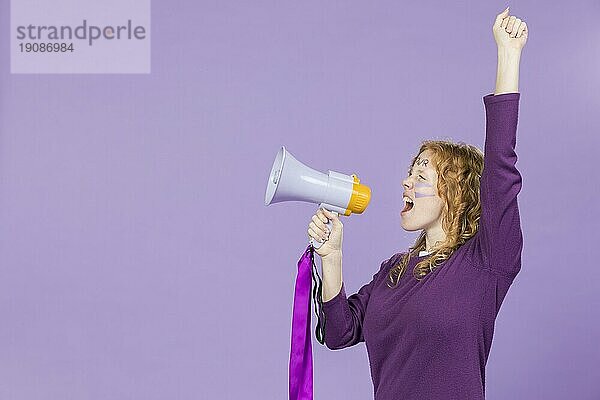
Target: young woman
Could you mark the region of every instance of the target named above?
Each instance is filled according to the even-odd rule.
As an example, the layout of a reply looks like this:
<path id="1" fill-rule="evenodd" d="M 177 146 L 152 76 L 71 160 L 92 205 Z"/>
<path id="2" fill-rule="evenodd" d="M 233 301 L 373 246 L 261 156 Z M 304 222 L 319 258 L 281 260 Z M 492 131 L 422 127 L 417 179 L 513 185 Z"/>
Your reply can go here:
<path id="1" fill-rule="evenodd" d="M 523 180 L 515 165 L 517 160 L 515 152 L 519 97 L 518 78 L 521 51 L 527 40 L 528 30 L 524 21 L 509 14 L 508 8 L 496 17 L 492 30 L 499 50 L 495 93 L 483 97 L 486 114 L 485 153 L 470 145 L 438 141 L 425 141 L 413 161 L 408 176 L 403 180 L 405 208 L 401 212 L 402 227 L 409 231 L 422 230 L 410 251 L 395 254 L 383 262 L 371 281 L 347 298 L 342 279 L 342 224 L 336 214 L 320 210 L 313 216 L 308 228 L 309 237 L 326 242 L 316 251 L 322 258 L 322 315 L 325 319 L 325 343 L 329 349 L 342 349 L 364 341 L 368 351 L 375 400 L 420 399 L 485 399 L 485 367 L 492 341 L 495 320 L 507 291 L 521 268 L 522 236 L 517 198 Z M 324 223 L 332 219 L 331 233 Z"/>

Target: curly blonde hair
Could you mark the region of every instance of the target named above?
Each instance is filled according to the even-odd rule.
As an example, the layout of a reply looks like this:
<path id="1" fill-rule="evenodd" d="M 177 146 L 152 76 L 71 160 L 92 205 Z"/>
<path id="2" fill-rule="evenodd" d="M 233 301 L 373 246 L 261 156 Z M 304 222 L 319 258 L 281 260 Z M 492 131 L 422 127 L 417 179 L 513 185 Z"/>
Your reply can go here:
<path id="1" fill-rule="evenodd" d="M 425 140 L 421 144 L 418 154 L 412 159 L 411 168 L 422 152 L 429 150 L 433 152 L 434 156 L 432 160 L 438 174 L 437 190 L 444 203 L 442 211 L 442 228 L 446 235 L 446 239 L 432 252 L 430 256 L 417 263 L 413 271 L 413 276 L 419 281 L 446 260 L 464 243 L 476 234 L 481 213 L 480 190 L 480 180 L 483 169 L 483 152 L 476 147 L 462 142 L 455 143 L 447 141 L 435 140 Z M 426 232 L 423 230 L 407 253 L 403 254 L 397 264 L 392 267 L 388 274 L 388 287 L 396 286 L 402 276 L 411 257 L 426 249 Z"/>

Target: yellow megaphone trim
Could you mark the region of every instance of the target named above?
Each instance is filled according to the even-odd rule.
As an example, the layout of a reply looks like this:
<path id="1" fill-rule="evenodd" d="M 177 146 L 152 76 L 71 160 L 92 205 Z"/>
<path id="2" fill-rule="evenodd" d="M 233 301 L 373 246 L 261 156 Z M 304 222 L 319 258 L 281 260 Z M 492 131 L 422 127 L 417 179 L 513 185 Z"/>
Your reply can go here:
<path id="1" fill-rule="evenodd" d="M 360 183 L 358 176 L 352 173 L 352 175 L 354 182 L 351 197 L 348 206 L 344 215 L 349 216 L 353 213 L 357 214 L 361 214 L 366 208 L 370 201 L 371 195 L 371 191 L 369 187 Z"/>

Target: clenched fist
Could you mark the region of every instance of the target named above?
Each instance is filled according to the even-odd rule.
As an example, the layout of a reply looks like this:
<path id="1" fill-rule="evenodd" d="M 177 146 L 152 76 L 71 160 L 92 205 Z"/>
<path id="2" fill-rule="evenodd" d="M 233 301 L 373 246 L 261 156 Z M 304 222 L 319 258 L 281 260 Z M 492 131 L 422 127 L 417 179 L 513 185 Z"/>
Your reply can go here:
<path id="1" fill-rule="evenodd" d="M 495 40 L 499 49 L 520 50 L 525 46 L 528 36 L 528 28 L 526 23 L 522 20 L 514 16 L 509 16 L 509 6 L 503 12 L 496 16 L 493 26 L 493 32 Z"/>
<path id="2" fill-rule="evenodd" d="M 337 214 L 321 208 L 313 215 L 308 227 L 308 233 L 309 237 L 317 241 L 324 242 L 319 249 L 315 248 L 315 252 L 321 257 L 325 257 L 335 252 L 341 252 L 343 236 L 343 225 Z M 327 226 L 328 218 L 332 223 L 332 228 L 330 233 Z"/>

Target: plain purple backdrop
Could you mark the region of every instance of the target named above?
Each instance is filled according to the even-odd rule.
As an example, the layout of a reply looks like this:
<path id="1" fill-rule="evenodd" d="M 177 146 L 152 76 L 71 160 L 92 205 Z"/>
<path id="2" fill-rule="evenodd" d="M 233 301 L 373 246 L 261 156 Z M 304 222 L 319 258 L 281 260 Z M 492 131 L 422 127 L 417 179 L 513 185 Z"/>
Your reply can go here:
<path id="1" fill-rule="evenodd" d="M 307 244 L 306 228 L 317 206 L 295 202 L 263 206 L 266 181 L 277 150 L 283 144 L 297 159 L 318 170 L 357 174 L 374 191 L 366 213 L 344 219 L 344 282 L 351 293 L 370 280 L 383 260 L 412 244 L 417 234 L 400 228 L 401 180 L 422 139 L 446 139 L 469 142 L 483 149 L 485 118 L 482 97 L 495 89 L 496 50 L 491 28 L 495 15 L 505 9 L 505 2 L 280 2 L 152 1 L 152 72 L 148 75 L 11 75 L 9 53 L 9 0 L 0 1 L 0 21 L 2 25 L 0 87 L 0 397 L 4 399 L 287 399 L 292 300 L 297 261 Z M 600 193 L 596 157 L 600 140 L 600 4 L 596 1 L 558 2 L 513 1 L 510 12 L 526 20 L 531 34 L 522 56 L 517 154 L 524 185 L 518 199 L 524 237 L 523 266 L 500 311 L 487 369 L 487 399 L 599 399 L 600 273 L 596 256 Z M 369 399 L 373 391 L 364 344 L 332 352 L 315 341 L 313 312 L 315 399 Z"/>

